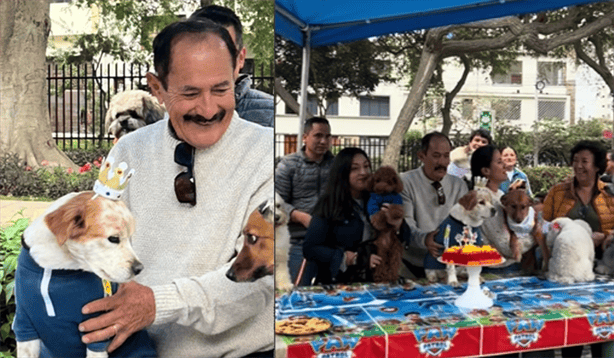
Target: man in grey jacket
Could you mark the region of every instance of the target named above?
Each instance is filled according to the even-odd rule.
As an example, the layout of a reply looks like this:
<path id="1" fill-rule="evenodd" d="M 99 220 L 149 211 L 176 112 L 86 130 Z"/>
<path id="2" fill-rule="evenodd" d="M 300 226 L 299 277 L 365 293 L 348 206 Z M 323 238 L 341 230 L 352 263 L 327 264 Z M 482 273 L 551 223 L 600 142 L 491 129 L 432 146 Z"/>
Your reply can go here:
<path id="1" fill-rule="evenodd" d="M 235 80 L 235 99 L 236 105 L 235 109 L 241 118 L 267 127 L 273 127 L 274 123 L 274 105 L 273 96 L 267 93 L 251 88 L 252 82 L 250 76 L 246 74 L 242 74 Z M 195 19 L 204 18 L 215 22 L 225 27 L 229 32 L 239 52 L 238 57 L 238 65 L 240 69 L 244 66 L 246 55 L 246 49 L 243 45 L 243 37 L 242 39 L 243 28 L 240 20 L 232 10 L 223 6 L 209 5 L 194 12 L 189 19 Z"/>
<path id="2" fill-rule="evenodd" d="M 313 117 L 306 120 L 304 125 L 303 138 L 305 145 L 298 151 L 282 158 L 275 171 L 275 188 L 287 205 L 286 209 L 290 216 L 290 222 L 289 227 L 291 235 L 291 244 L 288 264 L 292 281 L 295 282 L 303 260 L 302 245 L 306 230 L 311 220 L 311 213 L 318 199 L 324 191 L 334 157 L 330 151 L 331 139 L 330 123 L 323 117 Z M 305 280 L 301 280 L 301 285 L 310 284 Z M 304 274 L 303 279 L 308 277 L 312 274 Z"/>

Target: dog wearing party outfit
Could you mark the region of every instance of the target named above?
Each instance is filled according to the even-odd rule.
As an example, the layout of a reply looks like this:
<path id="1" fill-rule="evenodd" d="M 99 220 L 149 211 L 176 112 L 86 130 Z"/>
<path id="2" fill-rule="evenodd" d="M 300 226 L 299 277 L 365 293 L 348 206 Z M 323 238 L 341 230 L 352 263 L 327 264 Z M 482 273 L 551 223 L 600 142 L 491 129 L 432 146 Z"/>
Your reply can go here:
<path id="1" fill-rule="evenodd" d="M 373 269 L 373 278 L 374 282 L 396 282 L 399 278 L 398 273 L 402 260 L 402 245 L 394 227 L 389 224 L 389 220 L 393 221 L 404 217 L 404 213 L 401 195 L 403 188 L 402 182 L 395 170 L 389 166 L 382 166 L 373 175 L 369 184 L 371 194 L 367 206 L 367 211 L 372 225 L 377 231 L 377 237 L 374 243 L 377 249 L 377 254 L 381 259 L 381 263 Z M 381 210 L 382 204 L 388 204 L 388 213 L 387 215 Z"/>
<path id="2" fill-rule="evenodd" d="M 475 190 L 476 192 L 477 204 L 472 206 L 470 194 L 463 196 L 451 209 L 448 217 L 439 225 L 437 234 L 434 239 L 438 243 L 444 246 L 444 250 L 452 246 L 457 246 L 462 244 L 471 243 L 478 245 L 482 245 L 482 236 L 479 228 L 486 219 L 495 215 L 496 211 L 494 204 L 494 197 L 491 191 L 485 187 L 486 181 L 484 178 L 477 178 Z M 457 271 L 455 265 L 439 263 L 429 252 L 425 257 L 424 263 L 425 273 L 429 282 L 436 282 L 442 277 L 447 276 L 447 284 L 454 287 L 458 287 Z"/>
<path id="3" fill-rule="evenodd" d="M 43 349 L 50 355 L 56 357 L 108 357 L 106 349 L 110 341 L 87 344 L 81 343 L 81 334 L 77 328 L 80 323 L 97 315 L 82 315 L 81 308 L 87 303 L 113 294 L 117 289 L 117 283 L 127 282 L 144 269 L 132 248 L 131 237 L 135 228 L 134 218 L 123 202 L 118 200 L 133 172 L 126 172 L 126 164 L 122 163 L 112 170 L 113 158 L 109 158 L 103 162 L 100 174 L 93 191 L 67 194 L 55 202 L 25 230 L 22 240 L 22 250 L 19 256 L 15 280 L 16 313 L 13 328 L 16 336 L 18 357 L 38 357 Z M 155 357 L 156 352 L 146 331 L 140 331 L 131 336 L 123 345 L 113 352 L 110 356 Z"/>
<path id="4" fill-rule="evenodd" d="M 541 222 L 538 211 L 534 209 L 533 201 L 528 195 L 526 191 L 526 185 L 523 185 L 524 181 L 520 179 L 520 183 L 513 183 L 507 194 L 503 195 L 500 200 L 505 213 L 504 223 L 510 234 L 509 247 L 509 252 L 502 250 L 501 254 L 520 262 L 524 254 L 528 252 L 527 259 L 530 264 L 535 263 L 535 248 L 540 247 L 543 257 L 542 269 L 546 270 L 548 266 L 548 262 L 550 254 L 542 230 Z"/>

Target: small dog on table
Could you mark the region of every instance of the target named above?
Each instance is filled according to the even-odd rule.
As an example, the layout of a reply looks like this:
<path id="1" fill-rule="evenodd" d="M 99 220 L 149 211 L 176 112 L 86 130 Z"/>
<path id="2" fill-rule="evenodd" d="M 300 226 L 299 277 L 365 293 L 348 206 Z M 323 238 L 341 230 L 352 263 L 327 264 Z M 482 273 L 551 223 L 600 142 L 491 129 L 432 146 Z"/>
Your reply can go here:
<path id="1" fill-rule="evenodd" d="M 471 206 L 471 192 L 464 196 L 451 208 L 449 216 L 439 225 L 435 241 L 444 246 L 444 250 L 452 246 L 457 246 L 462 243 L 473 242 L 480 246 L 482 242 L 481 233 L 479 229 L 485 219 L 493 216 L 497 213 L 493 203 L 494 197 L 490 189 L 486 188 L 486 179 L 477 177 L 475 190 L 477 198 L 477 205 Z M 457 288 L 459 284 L 455 265 L 441 263 L 429 253 L 426 254 L 424 262 L 425 273 L 429 283 L 437 282 L 442 277 L 447 276 L 447 284 Z M 453 238 L 455 242 L 449 238 Z"/>
<path id="2" fill-rule="evenodd" d="M 591 237 L 592 231 L 589 225 L 584 221 L 578 219 L 574 220 L 564 217 L 555 219 L 551 222 L 550 229 L 546 237 L 547 244 L 551 249 L 551 256 L 549 262 L 548 272 L 546 274 L 546 278 L 551 281 L 567 284 L 578 282 L 592 281 L 595 277 L 593 270 L 593 263 L 595 255 L 594 243 Z"/>
<path id="3" fill-rule="evenodd" d="M 509 250 L 505 250 L 501 245 L 494 245 L 501 249 L 501 254 L 518 262 L 520 262 L 526 252 L 525 260 L 529 266 L 533 266 L 535 262 L 535 248 L 540 247 L 543 257 L 542 270 L 547 270 L 549 257 L 549 250 L 546 244 L 538 211 L 534 209 L 532 200 L 528 195 L 526 191 L 526 182 L 523 180 L 516 180 L 510 187 L 508 193 L 502 196 L 500 200 L 505 213 L 504 223 L 510 235 L 509 246 Z"/>
<path id="4" fill-rule="evenodd" d="M 400 195 L 403 189 L 403 185 L 401 180 L 394 169 L 389 166 L 381 166 L 373 175 L 369 184 L 371 194 L 367 206 L 367 211 L 369 215 L 371 224 L 377 231 L 377 237 L 374 243 L 377 249 L 377 254 L 381 259 L 381 263 L 373 269 L 373 279 L 375 283 L 388 282 L 397 282 L 399 278 L 398 272 L 402 261 L 402 245 L 394 228 L 388 222 L 403 218 L 404 214 L 402 203 L 402 199 Z M 387 215 L 381 210 L 382 204 L 388 204 L 388 213 Z"/>
<path id="5" fill-rule="evenodd" d="M 115 94 L 111 100 L 105 118 L 105 126 L 107 133 L 112 134 L 115 138 L 115 143 L 120 137 L 137 129 L 156 122 L 164 118 L 165 109 L 154 96 L 143 90 L 128 90 Z"/>
<path id="6" fill-rule="evenodd" d="M 226 275 L 230 280 L 237 282 L 250 282 L 265 276 L 275 274 L 276 288 L 287 290 L 292 288 L 287 265 L 288 248 L 289 244 L 288 216 L 282 208 L 283 200 L 276 194 L 275 199 L 271 198 L 263 203 L 251 213 L 243 231 L 244 243 L 242 248 Z"/>
<path id="7" fill-rule="evenodd" d="M 113 158 L 107 158 L 102 164 L 100 174 L 92 192 L 70 193 L 57 200 L 25 230 L 15 278 L 16 313 L 13 326 L 16 336 L 18 357 L 38 357 L 44 347 L 47 354 L 56 357 L 108 357 L 106 349 L 110 341 L 87 344 L 82 343 L 78 325 L 82 322 L 99 314 L 82 315 L 81 309 L 87 303 L 113 294 L 117 288 L 116 283 L 127 282 L 143 270 L 143 266 L 132 249 L 131 238 L 135 228 L 134 218 L 123 202 L 119 199 L 133 171 L 126 172 L 126 164 L 122 163 L 112 170 Z M 134 334 L 111 354 L 117 356 L 144 357 L 155 357 L 156 353 L 148 334 L 143 330 Z"/>

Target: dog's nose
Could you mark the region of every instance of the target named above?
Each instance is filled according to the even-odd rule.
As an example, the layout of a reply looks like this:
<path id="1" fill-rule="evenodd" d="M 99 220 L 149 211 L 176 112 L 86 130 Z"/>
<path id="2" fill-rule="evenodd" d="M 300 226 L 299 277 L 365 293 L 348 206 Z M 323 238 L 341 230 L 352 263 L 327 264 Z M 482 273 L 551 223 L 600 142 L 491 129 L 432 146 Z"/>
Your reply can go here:
<path id="1" fill-rule="evenodd" d="M 134 261 L 131 266 L 131 269 L 134 274 L 134 275 L 138 275 L 143 269 L 144 267 L 142 263 L 138 261 Z"/>
<path id="2" fill-rule="evenodd" d="M 227 271 L 226 275 L 231 281 L 235 281 L 236 282 L 237 280 L 235 271 L 231 268 Z"/>
<path id="3" fill-rule="evenodd" d="M 491 208 L 491 216 L 494 216 L 496 213 L 496 209 L 495 208 Z"/>

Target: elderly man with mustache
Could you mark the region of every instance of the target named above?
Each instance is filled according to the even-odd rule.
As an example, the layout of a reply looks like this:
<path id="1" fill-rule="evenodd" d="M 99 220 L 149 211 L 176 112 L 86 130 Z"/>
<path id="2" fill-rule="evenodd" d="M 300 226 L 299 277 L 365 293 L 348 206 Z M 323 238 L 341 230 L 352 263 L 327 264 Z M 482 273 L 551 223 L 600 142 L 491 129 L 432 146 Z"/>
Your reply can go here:
<path id="1" fill-rule="evenodd" d="M 115 295 L 84 305 L 84 313 L 105 312 L 80 324 L 84 343 L 114 338 L 108 350 L 113 351 L 135 331 L 146 328 L 154 341 L 159 357 L 215 357 L 272 356 L 273 342 L 274 287 L 272 277 L 268 276 L 251 283 L 234 283 L 225 274 L 242 244 L 242 230 L 251 212 L 274 193 L 273 130 L 240 118 L 235 111 L 235 81 L 239 73 L 237 50 L 227 29 L 208 20 L 188 20 L 170 24 L 157 35 L 153 43 L 155 73 L 147 73 L 147 79 L 153 93 L 168 111 L 168 118 L 122 137 L 109 154 L 119 162 L 126 162 L 135 172 L 123 198 L 136 218 L 134 249 L 146 267 L 136 280 L 121 286 Z"/>
<path id="2" fill-rule="evenodd" d="M 435 258 L 441 255 L 442 246 L 434 241 L 437 227 L 447 217 L 452 206 L 469 191 L 463 180 L 447 173 L 447 168 L 450 162 L 451 143 L 447 136 L 439 132 L 432 132 L 422 138 L 420 150 L 417 155 L 424 164 L 416 169 L 400 174 L 404 186 L 402 195 L 405 214 L 405 219 L 411 230 L 411 239 L 409 245 L 405 247 L 403 254 L 403 265 L 400 272 L 401 276 L 407 278 L 418 278 L 425 277 L 423 262 L 428 250 Z"/>

